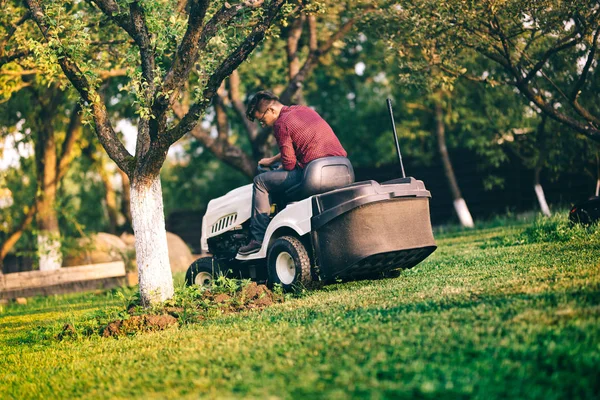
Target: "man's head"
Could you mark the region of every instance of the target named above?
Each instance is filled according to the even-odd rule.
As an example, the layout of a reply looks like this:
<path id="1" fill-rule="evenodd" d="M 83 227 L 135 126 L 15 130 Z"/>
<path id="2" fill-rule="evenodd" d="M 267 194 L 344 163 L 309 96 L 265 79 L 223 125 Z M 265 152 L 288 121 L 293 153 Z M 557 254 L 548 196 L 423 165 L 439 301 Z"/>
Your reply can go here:
<path id="1" fill-rule="evenodd" d="M 283 105 L 279 101 L 279 97 L 268 91 L 260 91 L 255 94 L 250 101 L 247 107 L 246 115 L 248 119 L 252 121 L 257 120 L 263 126 L 272 127 L 279 116 L 279 114 Z"/>

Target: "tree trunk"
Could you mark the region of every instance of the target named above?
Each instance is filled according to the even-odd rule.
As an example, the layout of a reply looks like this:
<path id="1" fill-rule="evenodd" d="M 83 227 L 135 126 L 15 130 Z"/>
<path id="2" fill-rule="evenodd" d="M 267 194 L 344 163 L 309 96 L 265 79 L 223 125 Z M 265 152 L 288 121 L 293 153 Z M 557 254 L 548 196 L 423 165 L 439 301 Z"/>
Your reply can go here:
<path id="1" fill-rule="evenodd" d="M 174 290 L 171 270 L 169 262 L 160 176 L 150 177 L 134 176 L 131 185 L 131 209 L 135 239 L 136 258 L 139 275 L 140 292 L 142 303 L 145 306 L 165 301 L 173 296 Z"/>
<path id="2" fill-rule="evenodd" d="M 542 185 L 541 187 L 540 179 L 541 167 L 535 167 L 534 178 L 534 188 L 542 213 L 547 217 L 551 216 L 551 211 L 550 213 L 549 207 L 546 201 L 544 191 Z"/>
<path id="3" fill-rule="evenodd" d="M 474 223 L 466 203 L 461 194 L 453 169 L 447 149 L 445 137 L 445 127 L 443 119 L 443 110 L 440 103 L 436 101 L 435 106 L 436 130 L 439 151 L 443 164 L 446 177 L 451 190 L 454 201 L 454 207 L 462 226 L 467 227 L 473 227 Z"/>
<path id="4" fill-rule="evenodd" d="M 5 241 L 0 246 L 0 274 L 2 270 L 3 261 L 9 252 L 18 241 L 24 232 L 29 226 L 33 220 L 36 210 L 35 206 L 31 206 L 24 217 L 21 223 L 14 231 L 10 233 Z"/>
<path id="5" fill-rule="evenodd" d="M 124 230 L 130 232 L 133 226 L 132 221 L 131 210 L 130 206 L 131 202 L 130 191 L 130 182 L 128 177 L 126 173 L 119 168 L 118 171 L 121 177 L 122 185 L 121 210 L 121 212 L 124 217 L 126 221 L 125 223 Z"/>
<path id="6" fill-rule="evenodd" d="M 598 153 L 596 153 L 597 169 L 597 181 L 595 193 L 595 196 L 598 197 L 600 196 L 600 159 L 598 155 Z"/>
<path id="7" fill-rule="evenodd" d="M 62 264 L 62 255 L 60 251 L 60 236 L 57 213 L 56 214 L 55 206 L 57 187 L 57 161 L 55 137 L 53 129 L 46 124 L 51 122 L 53 118 L 42 118 L 38 142 L 36 149 L 38 192 L 36 200 L 38 233 L 37 235 L 39 263 L 39 269 L 42 271 L 55 270 L 60 268 Z"/>
<path id="8" fill-rule="evenodd" d="M 304 14 L 301 14 L 292 24 L 291 28 L 288 35 L 287 42 L 288 77 L 289 82 L 300 72 L 300 61 L 298 57 L 298 46 L 302 33 L 304 23 L 306 18 Z M 291 100 L 297 104 L 303 104 L 304 102 L 302 91 L 302 87 L 299 87 Z"/>
<path id="9" fill-rule="evenodd" d="M 118 213 L 117 204 L 116 193 L 113 186 L 111 181 L 111 177 L 106 169 L 103 161 L 101 156 L 99 168 L 99 173 L 105 189 L 105 199 L 107 210 L 108 217 L 109 221 L 109 227 L 108 231 L 112 234 L 116 234 L 117 228 L 117 223 Z"/>

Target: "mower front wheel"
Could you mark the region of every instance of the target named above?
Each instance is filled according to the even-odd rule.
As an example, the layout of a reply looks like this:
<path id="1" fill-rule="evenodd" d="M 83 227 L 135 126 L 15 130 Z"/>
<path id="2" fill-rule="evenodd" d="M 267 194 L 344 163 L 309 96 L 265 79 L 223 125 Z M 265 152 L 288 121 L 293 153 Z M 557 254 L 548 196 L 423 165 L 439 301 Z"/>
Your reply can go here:
<path id="1" fill-rule="evenodd" d="M 306 286 L 312 281 L 310 257 L 305 247 L 298 238 L 291 236 L 284 236 L 275 240 L 269 249 L 267 259 L 269 278 L 270 284 L 281 284 L 284 290 L 289 290 L 299 286 Z"/>
<path id="2" fill-rule="evenodd" d="M 185 280 L 186 286 L 200 285 L 203 286 L 210 286 L 214 278 L 216 278 L 219 268 L 217 262 L 211 257 L 205 257 L 196 260 L 191 264 L 186 273 Z"/>

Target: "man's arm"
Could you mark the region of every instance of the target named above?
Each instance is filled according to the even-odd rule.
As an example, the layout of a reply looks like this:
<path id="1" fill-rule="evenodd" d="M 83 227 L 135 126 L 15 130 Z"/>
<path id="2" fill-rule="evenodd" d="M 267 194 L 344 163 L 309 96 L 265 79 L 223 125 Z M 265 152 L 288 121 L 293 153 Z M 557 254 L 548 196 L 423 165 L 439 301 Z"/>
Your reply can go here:
<path id="1" fill-rule="evenodd" d="M 266 167 L 270 166 L 275 163 L 280 162 L 281 158 L 281 154 L 279 152 L 278 154 L 272 157 L 269 157 L 261 159 L 258 163 L 260 166 L 264 166 Z"/>
<path id="2" fill-rule="evenodd" d="M 296 166 L 297 161 L 295 152 L 292 140 L 287 130 L 287 127 L 284 126 L 278 129 L 274 129 L 274 133 L 280 150 L 280 156 L 282 165 L 284 169 L 289 171 L 293 170 Z"/>

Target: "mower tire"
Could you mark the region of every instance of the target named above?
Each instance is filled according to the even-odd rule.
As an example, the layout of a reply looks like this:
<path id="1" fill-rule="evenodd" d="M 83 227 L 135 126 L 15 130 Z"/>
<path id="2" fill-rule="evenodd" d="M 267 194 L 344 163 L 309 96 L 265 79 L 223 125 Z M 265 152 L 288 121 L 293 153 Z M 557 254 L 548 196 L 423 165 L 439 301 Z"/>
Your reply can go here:
<path id="1" fill-rule="evenodd" d="M 218 275 L 219 269 L 217 262 L 211 256 L 198 259 L 191 264 L 186 273 L 185 280 L 186 286 L 200 285 L 203 286 L 210 286 L 214 278 Z"/>
<path id="2" fill-rule="evenodd" d="M 275 240 L 269 249 L 267 257 L 267 262 L 270 285 L 279 284 L 287 291 L 300 287 L 305 287 L 312 282 L 311 265 L 309 254 L 303 244 L 298 238 L 291 236 L 284 236 Z"/>

